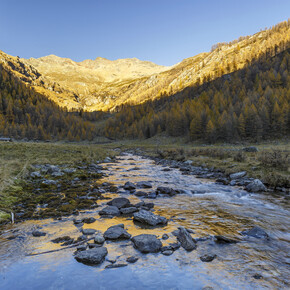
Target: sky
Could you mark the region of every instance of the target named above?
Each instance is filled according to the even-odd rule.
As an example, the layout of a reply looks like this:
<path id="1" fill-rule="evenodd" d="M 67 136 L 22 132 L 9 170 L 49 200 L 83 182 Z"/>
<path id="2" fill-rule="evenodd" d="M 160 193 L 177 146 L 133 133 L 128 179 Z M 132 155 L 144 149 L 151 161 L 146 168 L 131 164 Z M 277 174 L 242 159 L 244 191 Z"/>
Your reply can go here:
<path id="1" fill-rule="evenodd" d="M 266 27 L 270 27 L 290 17 L 290 0 L 194 0 L 48 0 L 0 0 L 0 49 L 8 54 L 25 58 L 38 57 L 52 54 L 78 61 L 102 57 L 112 60 L 123 58 L 135 58 L 151 61 L 161 65 L 172 65 L 179 62 L 183 59 L 204 52 L 210 51 L 212 45 L 219 42 L 231 41 L 241 36 L 250 35 L 255 33 Z"/>

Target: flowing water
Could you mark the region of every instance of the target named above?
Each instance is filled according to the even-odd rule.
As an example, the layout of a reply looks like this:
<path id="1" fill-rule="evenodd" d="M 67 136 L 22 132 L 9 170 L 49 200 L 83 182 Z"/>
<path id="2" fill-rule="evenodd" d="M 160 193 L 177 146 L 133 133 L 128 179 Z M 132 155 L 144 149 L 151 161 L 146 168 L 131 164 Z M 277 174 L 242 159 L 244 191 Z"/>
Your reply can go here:
<path id="1" fill-rule="evenodd" d="M 124 223 L 127 230 L 133 236 L 143 233 L 153 233 L 160 237 L 166 232 L 170 237 L 167 241 L 162 240 L 163 245 L 176 241 L 171 232 L 181 226 L 194 230 L 193 237 L 199 239 L 196 250 L 188 252 L 181 248 L 168 257 L 160 254 L 140 254 L 132 245 L 130 241 L 105 242 L 109 253 L 106 261 L 97 266 L 88 266 L 77 262 L 73 256 L 74 248 L 41 255 L 29 256 L 29 254 L 62 248 L 50 241 L 54 238 L 67 235 L 74 237 L 80 236 L 80 231 L 73 223 L 73 216 L 66 217 L 61 220 L 48 219 L 27 221 L 6 227 L 2 230 L 0 237 L 0 289 L 201 289 L 206 286 L 215 289 L 289 289 L 289 266 L 290 258 L 289 243 L 290 239 L 289 230 L 289 205 L 285 197 L 266 194 L 250 194 L 238 188 L 216 184 L 211 180 L 198 179 L 191 175 L 182 175 L 178 169 L 163 171 L 164 167 L 155 164 L 151 160 L 132 155 L 119 156 L 117 163 L 104 163 L 106 177 L 102 180 L 119 186 L 127 182 L 150 181 L 154 188 L 161 186 L 187 190 L 188 194 L 182 194 L 171 197 L 159 197 L 153 200 L 143 200 L 155 203 L 155 213 L 169 218 L 168 226 L 153 228 L 142 228 L 132 222 L 132 218 L 124 217 L 116 217 L 112 219 L 99 218 L 98 212 L 100 208 L 84 212 L 77 218 L 93 216 L 98 220 L 91 224 L 85 224 L 83 228 L 93 228 L 104 232 L 109 226 Z M 253 226 L 259 226 L 269 234 L 270 240 L 246 238 L 239 233 Z M 113 269 L 104 269 L 111 259 L 123 262 L 131 255 L 140 256 L 138 261 L 125 267 Z M 239 239 L 239 243 L 233 244 L 219 245 L 207 237 L 218 234 Z M 120 190 L 117 194 L 107 193 L 108 197 L 126 196 L 133 203 L 141 201 L 136 197 Z M 217 255 L 216 259 L 209 263 L 201 262 L 200 256 L 208 253 Z M 32 230 L 38 227 L 48 235 L 34 238 L 31 234 Z M 260 279 L 253 278 L 255 274 L 262 275 Z M 192 195 L 191 190 L 201 193 Z M 106 201 L 97 203 L 104 206 Z"/>

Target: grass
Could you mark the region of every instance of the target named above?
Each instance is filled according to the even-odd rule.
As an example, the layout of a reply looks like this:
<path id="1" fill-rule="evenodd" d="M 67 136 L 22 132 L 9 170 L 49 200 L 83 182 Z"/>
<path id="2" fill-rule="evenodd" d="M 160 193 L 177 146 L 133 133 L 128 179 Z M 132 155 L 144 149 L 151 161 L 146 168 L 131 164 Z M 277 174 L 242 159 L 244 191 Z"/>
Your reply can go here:
<path id="1" fill-rule="evenodd" d="M 184 161 L 185 160 L 192 160 L 195 165 L 211 168 L 219 169 L 228 174 L 241 171 L 247 171 L 248 176 L 261 179 L 267 185 L 274 188 L 281 187 L 286 187 L 290 188 L 290 151 L 289 142 L 254 144 L 254 146 L 258 148 L 259 152 L 245 152 L 241 150 L 245 145 L 236 145 L 224 144 L 210 145 L 187 143 L 186 139 L 176 138 L 170 138 L 163 136 L 160 136 L 145 140 L 129 140 L 114 142 L 103 145 L 98 144 L 48 143 L 23 143 L 19 142 L 11 143 L 6 143 L 0 142 L 0 223 L 10 219 L 10 214 L 15 204 L 26 199 L 32 204 L 36 202 L 27 190 L 26 178 L 32 169 L 32 165 L 37 164 L 50 164 L 59 165 L 76 166 L 77 164 L 95 162 L 103 159 L 108 156 L 113 156 L 118 153 L 112 149 L 118 148 L 122 150 L 131 149 L 138 149 L 142 152 L 152 156 Z M 39 202 L 45 202 L 47 198 L 51 198 L 53 203 L 53 197 L 48 197 L 44 195 L 39 197 Z M 81 177 L 81 172 L 77 172 Z"/>
<path id="2" fill-rule="evenodd" d="M 29 173 L 32 169 L 32 165 L 37 164 L 45 164 L 47 163 L 57 165 L 65 164 L 68 166 L 73 166 L 82 163 L 96 162 L 102 160 L 108 156 L 112 156 L 116 154 L 113 150 L 109 149 L 104 145 L 99 145 L 51 143 L 24 143 L 20 142 L 14 143 L 10 143 L 0 142 L 0 223 L 10 218 L 10 213 L 12 210 L 13 205 L 19 201 L 24 194 L 25 180 Z"/>
<path id="3" fill-rule="evenodd" d="M 237 145 L 227 144 L 222 144 L 210 145 L 194 143 L 189 143 L 186 139 L 176 138 L 171 138 L 164 136 L 159 136 L 143 141 L 138 140 L 134 141 L 122 141 L 117 144 L 123 149 L 134 149 L 138 148 L 143 151 L 152 156 L 156 156 L 181 161 L 188 160 L 192 160 L 194 165 L 212 168 L 219 169 L 227 174 L 243 171 L 247 171 L 248 176 L 261 179 L 267 186 L 275 188 L 280 187 L 286 187 L 290 188 L 290 147 L 288 141 L 262 143 L 258 144 L 241 144 Z M 254 146 L 258 148 L 258 152 L 245 152 L 241 149 L 249 146 Z"/>

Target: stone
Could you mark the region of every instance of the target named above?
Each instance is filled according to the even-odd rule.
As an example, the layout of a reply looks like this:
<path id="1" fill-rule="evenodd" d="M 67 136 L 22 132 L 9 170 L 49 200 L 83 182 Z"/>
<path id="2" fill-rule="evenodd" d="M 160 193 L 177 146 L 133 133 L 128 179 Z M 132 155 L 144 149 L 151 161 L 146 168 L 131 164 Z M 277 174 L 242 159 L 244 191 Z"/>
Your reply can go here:
<path id="1" fill-rule="evenodd" d="M 180 248 L 181 244 L 178 242 L 174 243 L 170 243 L 169 245 L 173 251 L 175 251 Z"/>
<path id="2" fill-rule="evenodd" d="M 246 176 L 247 172 L 245 171 L 241 171 L 243 172 L 239 172 L 231 174 L 230 175 L 230 179 L 232 180 L 239 179 L 245 176 Z"/>
<path id="3" fill-rule="evenodd" d="M 124 186 L 124 189 L 129 190 L 136 189 L 136 186 L 131 182 L 126 182 Z"/>
<path id="4" fill-rule="evenodd" d="M 173 250 L 167 250 L 160 252 L 164 255 L 168 256 L 173 254 Z"/>
<path id="5" fill-rule="evenodd" d="M 142 182 L 137 182 L 137 184 L 136 184 L 138 188 L 152 188 L 152 184 L 150 182 L 146 181 L 140 181 Z"/>
<path id="6" fill-rule="evenodd" d="M 86 217 L 88 218 L 83 218 L 82 221 L 84 223 L 89 223 L 87 224 L 93 223 L 97 220 L 93 217 Z"/>
<path id="7" fill-rule="evenodd" d="M 117 216 L 120 215 L 120 211 L 119 211 L 118 207 L 114 206 L 106 206 L 106 207 L 102 209 L 99 213 L 99 215 Z"/>
<path id="8" fill-rule="evenodd" d="M 219 178 L 215 180 L 217 181 L 215 182 L 220 183 L 226 185 L 230 184 L 229 183 L 229 180 L 225 178 Z"/>
<path id="9" fill-rule="evenodd" d="M 167 187 L 158 187 L 156 191 L 158 195 L 159 194 L 171 195 L 170 196 L 176 195 L 176 191 L 174 189 Z"/>
<path id="10" fill-rule="evenodd" d="M 83 251 L 87 249 L 87 246 L 85 245 L 80 245 L 77 247 L 77 251 Z"/>
<path id="11" fill-rule="evenodd" d="M 263 277 L 261 274 L 257 273 L 252 276 L 254 279 L 262 279 Z"/>
<path id="12" fill-rule="evenodd" d="M 72 238 L 68 236 L 62 236 L 64 237 L 59 237 L 52 240 L 50 240 L 54 243 L 61 243 L 66 242 L 71 240 Z"/>
<path id="13" fill-rule="evenodd" d="M 46 233 L 41 231 L 35 230 L 32 232 L 32 235 L 35 237 L 39 237 L 47 235 L 46 234 Z"/>
<path id="14" fill-rule="evenodd" d="M 238 241 L 221 235 L 216 235 L 215 238 L 215 242 L 219 244 L 226 244 L 237 243 Z"/>
<path id="15" fill-rule="evenodd" d="M 265 240 L 269 239 L 269 235 L 261 228 L 256 226 L 248 230 L 243 231 L 242 234 L 245 235 L 260 239 L 265 239 Z"/>
<path id="16" fill-rule="evenodd" d="M 209 254 L 204 254 L 206 255 L 202 255 L 200 258 L 201 261 L 204 262 L 209 262 L 213 261 L 216 257 L 216 256 L 214 253 L 213 255 Z"/>
<path id="17" fill-rule="evenodd" d="M 191 251 L 197 248 L 196 243 L 195 241 L 187 231 L 184 227 L 178 227 L 179 231 L 177 237 L 177 238 L 183 248 L 187 251 Z"/>
<path id="18" fill-rule="evenodd" d="M 167 224 L 167 219 L 164 217 L 156 215 L 153 213 L 145 210 L 141 210 L 138 212 L 134 213 L 134 216 L 133 220 L 153 226 L 159 225 L 163 225 Z"/>
<path id="19" fill-rule="evenodd" d="M 63 169 L 63 172 L 67 174 L 71 174 L 75 172 L 77 170 L 74 168 L 67 168 Z"/>
<path id="20" fill-rule="evenodd" d="M 163 234 L 162 237 L 163 240 L 167 240 L 169 238 L 168 234 Z"/>
<path id="21" fill-rule="evenodd" d="M 250 192 L 257 192 L 266 191 L 267 189 L 263 183 L 258 179 L 255 179 L 246 186 L 246 190 Z"/>
<path id="22" fill-rule="evenodd" d="M 107 203 L 107 204 L 111 206 L 115 206 L 119 209 L 123 208 L 129 205 L 130 203 L 129 199 L 121 197 L 117 197 L 119 198 L 115 198 Z"/>
<path id="23" fill-rule="evenodd" d="M 139 258 L 135 256 L 131 256 L 129 257 L 125 260 L 129 263 L 133 263 L 137 262 Z"/>
<path id="24" fill-rule="evenodd" d="M 103 247 L 97 247 L 99 248 L 94 248 L 82 251 L 76 253 L 75 258 L 78 262 L 83 262 L 81 263 L 95 265 L 99 264 L 103 261 L 107 254 L 108 253 L 107 248 Z"/>
<path id="25" fill-rule="evenodd" d="M 98 233 L 100 234 L 97 234 L 94 238 L 94 242 L 97 244 L 103 244 L 105 241 L 105 239 L 102 234 Z"/>
<path id="26" fill-rule="evenodd" d="M 106 157 L 103 162 L 105 163 L 109 163 L 113 161 L 112 160 L 110 157 Z"/>
<path id="27" fill-rule="evenodd" d="M 104 234 L 104 238 L 107 240 L 113 240 L 126 239 L 130 239 L 131 237 L 131 235 L 124 229 L 124 225 L 122 224 L 118 225 L 112 226 L 107 229 Z"/>
<path id="28" fill-rule="evenodd" d="M 91 243 L 89 242 L 88 241 L 87 245 L 90 249 L 93 248 L 102 247 L 102 244 Z"/>
<path id="29" fill-rule="evenodd" d="M 40 172 L 33 172 L 29 175 L 33 178 L 40 178 L 42 176 Z"/>
<path id="30" fill-rule="evenodd" d="M 142 234 L 132 238 L 132 241 L 134 245 L 137 249 L 143 253 L 152 253 L 159 252 L 162 246 L 162 245 L 161 241 L 157 239 L 156 235 L 148 234 Z"/>
<path id="31" fill-rule="evenodd" d="M 82 224 L 82 220 L 78 219 L 73 219 L 73 223 L 77 225 Z"/>
<path id="32" fill-rule="evenodd" d="M 120 212 L 123 214 L 132 214 L 139 211 L 138 208 L 131 206 L 133 207 L 129 207 L 120 209 Z"/>
<path id="33" fill-rule="evenodd" d="M 96 230 L 94 229 L 82 229 L 82 233 L 85 235 L 92 235 L 96 233 Z"/>
<path id="34" fill-rule="evenodd" d="M 57 183 L 58 182 L 54 180 L 50 180 L 44 179 L 46 180 L 42 181 L 42 185 L 50 186 L 51 185 L 56 185 Z"/>
<path id="35" fill-rule="evenodd" d="M 148 193 L 143 191 L 139 191 L 135 192 L 135 195 L 139 197 L 147 197 L 148 195 Z"/>
<path id="36" fill-rule="evenodd" d="M 128 265 L 127 263 L 112 263 L 114 264 L 110 264 L 105 267 L 106 269 L 117 268 L 124 267 Z"/>

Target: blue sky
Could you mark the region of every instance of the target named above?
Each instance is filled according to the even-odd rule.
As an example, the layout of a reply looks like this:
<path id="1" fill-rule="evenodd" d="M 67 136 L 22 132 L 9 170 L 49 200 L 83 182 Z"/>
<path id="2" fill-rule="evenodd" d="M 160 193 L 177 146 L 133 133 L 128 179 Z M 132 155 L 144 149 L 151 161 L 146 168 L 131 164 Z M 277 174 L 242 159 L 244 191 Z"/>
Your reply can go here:
<path id="1" fill-rule="evenodd" d="M 209 51 L 212 45 L 218 42 L 230 41 L 244 35 L 249 35 L 282 21 L 287 20 L 290 16 L 290 0 L 253 0 L 249 1 L 223 0 L 153 0 L 48 0 L 0 0 L 0 49 L 9 54 L 26 58 L 33 57 L 39 57 L 51 54 L 70 58 L 76 61 L 81 61 L 85 59 L 94 59 L 99 56 L 112 59 L 137 57 L 142 60 L 149 60 L 162 65 L 172 65 L 185 58 L 193 56 L 201 52 Z"/>

